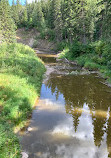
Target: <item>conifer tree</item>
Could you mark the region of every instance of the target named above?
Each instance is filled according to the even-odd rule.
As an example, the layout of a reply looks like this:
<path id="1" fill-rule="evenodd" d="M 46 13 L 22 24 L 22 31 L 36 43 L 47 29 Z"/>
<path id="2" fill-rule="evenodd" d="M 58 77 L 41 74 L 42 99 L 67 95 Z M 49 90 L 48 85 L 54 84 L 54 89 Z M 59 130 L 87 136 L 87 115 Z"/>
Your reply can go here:
<path id="1" fill-rule="evenodd" d="M 75 40 L 76 34 L 78 31 L 77 30 L 78 26 L 77 21 L 78 18 L 77 11 L 78 10 L 75 4 L 76 4 L 76 1 L 69 0 L 65 0 L 65 7 L 64 5 L 65 9 L 65 14 L 64 12 L 65 16 L 64 14 L 65 19 L 65 23 L 63 24 L 65 24 L 65 28 L 67 35 L 68 39 L 70 42 L 71 44 L 74 38 Z"/>
<path id="2" fill-rule="evenodd" d="M 63 40 L 62 39 L 62 28 L 63 24 L 62 19 L 61 7 L 61 3 L 60 0 L 53 0 L 54 2 L 53 1 L 54 7 L 54 27 L 56 36 L 56 40 L 59 41 Z"/>
<path id="3" fill-rule="evenodd" d="M 13 20 L 11 16 L 11 12 L 9 4 L 7 0 L 1 0 L 0 3 L 0 27 L 2 39 L 1 41 L 4 42 L 11 43 L 16 41 L 15 30 L 15 25 Z"/>
<path id="4" fill-rule="evenodd" d="M 15 3 L 15 1 L 13 0 L 12 3 L 12 8 L 11 6 L 12 10 L 13 19 L 16 25 L 20 24 L 19 23 L 19 16 L 17 6 Z"/>
<path id="5" fill-rule="evenodd" d="M 27 27 L 28 21 L 27 9 L 26 6 L 23 10 L 21 22 L 22 26 Z"/>
<path id="6" fill-rule="evenodd" d="M 39 1 L 38 3 L 36 2 L 34 6 L 33 13 L 32 12 L 32 17 L 33 25 L 37 27 L 38 28 L 43 28 L 45 26 L 45 22 L 42 10 L 41 5 L 41 4 Z"/>
<path id="7" fill-rule="evenodd" d="M 98 5 L 99 5 L 99 6 L 101 9 L 101 11 L 99 15 L 98 20 L 99 25 L 101 25 L 101 29 L 100 32 L 101 30 L 100 34 L 101 38 L 105 38 L 106 40 L 106 37 L 109 41 L 111 37 L 111 1 L 109 0 L 101 0 Z"/>
<path id="8" fill-rule="evenodd" d="M 54 1 L 52 0 L 48 0 L 47 4 L 48 2 L 48 17 L 47 15 L 48 26 L 49 28 L 54 29 Z"/>

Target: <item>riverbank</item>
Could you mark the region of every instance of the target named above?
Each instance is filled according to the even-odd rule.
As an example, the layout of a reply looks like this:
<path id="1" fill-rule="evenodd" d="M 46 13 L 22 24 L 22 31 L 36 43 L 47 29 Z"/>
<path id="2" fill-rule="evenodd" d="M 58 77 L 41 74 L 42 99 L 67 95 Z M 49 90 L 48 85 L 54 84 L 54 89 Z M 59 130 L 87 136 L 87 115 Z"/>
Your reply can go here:
<path id="1" fill-rule="evenodd" d="M 77 42 L 73 43 L 71 46 L 64 48 L 64 49 L 58 56 L 59 58 L 68 60 L 70 62 L 74 62 L 79 65 L 86 70 L 93 71 L 99 71 L 102 77 L 104 77 L 110 84 L 111 80 L 111 55 L 110 50 L 111 52 L 111 47 L 109 42 L 99 41 L 92 43 L 88 45 L 82 45 L 81 43 Z"/>
<path id="2" fill-rule="evenodd" d="M 34 106 L 34 103 L 37 98 L 40 94 L 43 73 L 45 72 L 45 68 L 44 64 L 35 54 L 34 50 L 27 46 L 20 44 L 12 44 L 8 45 L 4 44 L 0 46 L 0 53 L 1 51 L 0 58 L 0 90 L 1 88 L 0 95 L 0 157 L 3 158 L 19 158 L 20 156 L 20 147 L 18 138 L 15 134 L 18 130 L 25 126 L 27 120 L 31 113 Z"/>

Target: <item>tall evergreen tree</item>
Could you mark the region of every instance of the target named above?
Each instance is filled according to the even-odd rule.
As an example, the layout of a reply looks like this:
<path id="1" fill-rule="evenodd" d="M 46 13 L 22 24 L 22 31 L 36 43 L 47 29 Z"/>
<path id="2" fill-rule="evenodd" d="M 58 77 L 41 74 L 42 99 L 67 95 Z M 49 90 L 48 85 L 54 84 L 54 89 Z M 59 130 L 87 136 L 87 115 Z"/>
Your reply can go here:
<path id="1" fill-rule="evenodd" d="M 45 22 L 42 10 L 41 5 L 41 4 L 39 1 L 38 3 L 36 2 L 34 6 L 33 13 L 32 12 L 32 17 L 33 25 L 37 27 L 38 28 L 43 28 L 45 26 Z"/>
<path id="2" fill-rule="evenodd" d="M 48 26 L 49 28 L 54 29 L 54 1 L 52 0 L 48 0 L 47 4 L 48 2 L 48 17 L 47 15 Z"/>
<path id="3" fill-rule="evenodd" d="M 72 41 L 74 37 L 74 33 L 76 29 L 75 27 L 76 25 L 76 21 L 75 20 L 76 16 L 75 5 L 75 1 L 69 0 L 65 0 L 65 7 L 64 5 L 65 9 L 65 14 L 64 12 L 65 16 L 64 14 L 65 19 L 65 23 L 63 24 L 65 24 L 65 28 L 68 39 L 72 44 Z"/>
<path id="4" fill-rule="evenodd" d="M 13 20 L 11 16 L 11 12 L 9 4 L 7 0 L 1 0 L 0 3 L 0 27 L 2 39 L 0 40 L 3 42 L 5 42 L 9 43 L 14 42 L 16 41 L 15 30 L 15 25 Z"/>
<path id="5" fill-rule="evenodd" d="M 53 1 L 54 7 L 54 27 L 56 36 L 56 40 L 59 41 L 63 40 L 62 39 L 62 28 L 63 24 L 62 19 L 61 7 L 61 3 L 60 0 L 53 0 L 54 2 Z"/>
<path id="6" fill-rule="evenodd" d="M 98 20 L 101 22 L 101 37 L 106 39 L 106 37 L 109 41 L 111 38 L 111 1 L 109 0 L 102 0 L 99 2 L 100 8 L 101 6 L 101 11 L 99 15 L 100 16 Z"/>
<path id="7" fill-rule="evenodd" d="M 27 9 L 26 7 L 23 9 L 21 21 L 22 26 L 27 27 L 28 22 L 28 18 Z"/>

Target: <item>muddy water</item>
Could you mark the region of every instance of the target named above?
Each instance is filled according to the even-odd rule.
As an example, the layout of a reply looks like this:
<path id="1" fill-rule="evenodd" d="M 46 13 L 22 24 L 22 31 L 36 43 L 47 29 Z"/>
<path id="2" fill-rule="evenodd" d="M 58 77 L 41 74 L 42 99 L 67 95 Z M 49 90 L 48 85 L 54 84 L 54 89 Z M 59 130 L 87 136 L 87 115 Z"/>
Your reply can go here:
<path id="1" fill-rule="evenodd" d="M 111 102 L 111 88 L 109 88 L 103 84 L 104 80 L 99 78 L 97 74 L 86 74 L 82 73 L 74 75 L 74 73 L 67 73 L 73 71 L 78 67 L 64 64 L 55 61 L 57 60 L 53 57 L 47 57 L 42 55 L 42 59 L 47 63 L 46 66 L 48 70 L 46 73 L 46 77 L 43 84 L 42 84 L 40 101 L 39 102 L 36 109 L 33 112 L 31 122 L 28 128 L 30 130 L 26 130 L 22 136 L 21 142 L 22 148 L 29 156 L 29 158 L 106 158 L 111 157 L 111 108 L 110 110 Z"/>

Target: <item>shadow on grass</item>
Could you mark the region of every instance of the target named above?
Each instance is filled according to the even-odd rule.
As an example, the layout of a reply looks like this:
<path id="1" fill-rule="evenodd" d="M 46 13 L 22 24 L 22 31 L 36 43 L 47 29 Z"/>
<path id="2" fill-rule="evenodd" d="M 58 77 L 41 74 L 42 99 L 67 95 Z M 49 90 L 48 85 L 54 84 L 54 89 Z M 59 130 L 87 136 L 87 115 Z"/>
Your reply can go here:
<path id="1" fill-rule="evenodd" d="M 0 87 L 0 89 L 2 89 L 1 93 L 0 91 L 1 96 L 0 94 L 0 99 L 2 99 L 3 103 L 3 111 L 2 109 L 0 118 L 4 118 L 4 120 L 7 120 L 16 125 L 17 125 L 22 122 L 27 120 L 26 119 L 28 118 L 29 114 L 32 110 L 31 103 L 29 101 L 28 97 L 23 97 L 17 96 L 20 94 L 15 90 L 11 90 L 11 88 L 7 87 Z"/>

